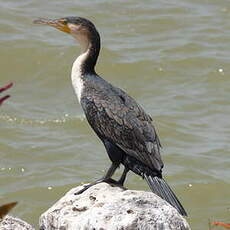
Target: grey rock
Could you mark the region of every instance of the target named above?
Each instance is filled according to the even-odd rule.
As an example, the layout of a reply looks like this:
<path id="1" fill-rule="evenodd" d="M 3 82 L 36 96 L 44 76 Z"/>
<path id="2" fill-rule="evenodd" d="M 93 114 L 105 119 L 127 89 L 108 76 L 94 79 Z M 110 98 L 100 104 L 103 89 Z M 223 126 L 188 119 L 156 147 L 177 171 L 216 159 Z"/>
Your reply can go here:
<path id="1" fill-rule="evenodd" d="M 74 193 L 80 190 L 82 185 L 72 189 L 63 197 L 40 217 L 40 230 L 189 230 L 190 228 L 186 220 L 173 207 L 156 195 L 150 192 L 127 190 L 123 188 L 103 183 L 101 183 L 93 186 L 80 195 L 74 195 Z"/>
<path id="2" fill-rule="evenodd" d="M 3 220 L 0 223 L 0 230 L 36 230 L 33 227 L 24 221 L 18 218 L 10 216 L 5 216 Z"/>

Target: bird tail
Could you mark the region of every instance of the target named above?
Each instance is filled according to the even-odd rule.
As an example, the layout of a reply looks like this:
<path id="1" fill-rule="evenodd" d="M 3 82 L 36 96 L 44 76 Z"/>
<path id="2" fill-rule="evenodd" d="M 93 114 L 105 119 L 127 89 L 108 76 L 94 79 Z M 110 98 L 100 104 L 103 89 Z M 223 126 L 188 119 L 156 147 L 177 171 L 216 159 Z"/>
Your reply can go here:
<path id="1" fill-rule="evenodd" d="M 179 213 L 184 216 L 187 216 L 187 214 L 185 210 L 176 196 L 172 190 L 163 178 L 160 178 L 156 176 L 146 175 L 145 173 L 144 177 L 147 182 L 149 186 L 152 191 L 163 199 L 165 200 L 175 208 L 176 208 Z"/>

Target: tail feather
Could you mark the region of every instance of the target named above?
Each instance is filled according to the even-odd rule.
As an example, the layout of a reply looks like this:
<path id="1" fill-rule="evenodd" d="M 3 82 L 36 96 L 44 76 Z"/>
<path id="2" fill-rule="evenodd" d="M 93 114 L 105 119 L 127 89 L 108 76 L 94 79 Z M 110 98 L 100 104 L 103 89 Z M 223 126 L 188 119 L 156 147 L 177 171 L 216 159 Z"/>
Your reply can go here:
<path id="1" fill-rule="evenodd" d="M 145 173 L 144 177 L 147 182 L 149 186 L 152 191 L 163 199 L 165 200 L 175 208 L 176 208 L 179 213 L 184 216 L 187 216 L 187 214 L 185 210 L 180 202 L 172 190 L 163 178 L 160 178 L 156 176 L 146 175 Z"/>

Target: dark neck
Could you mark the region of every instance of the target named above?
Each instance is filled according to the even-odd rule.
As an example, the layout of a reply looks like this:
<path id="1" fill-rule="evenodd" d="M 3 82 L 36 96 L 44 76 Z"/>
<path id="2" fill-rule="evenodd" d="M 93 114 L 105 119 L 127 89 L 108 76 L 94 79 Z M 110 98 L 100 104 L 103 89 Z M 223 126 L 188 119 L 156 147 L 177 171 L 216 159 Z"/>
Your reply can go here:
<path id="1" fill-rule="evenodd" d="M 87 55 L 83 63 L 82 62 L 81 70 L 82 74 L 96 74 L 95 70 L 95 66 L 99 55 L 100 49 L 100 37 L 99 33 L 95 30 L 92 34 L 90 34 L 89 40 L 90 46 L 89 44 L 89 48 L 87 52 Z"/>

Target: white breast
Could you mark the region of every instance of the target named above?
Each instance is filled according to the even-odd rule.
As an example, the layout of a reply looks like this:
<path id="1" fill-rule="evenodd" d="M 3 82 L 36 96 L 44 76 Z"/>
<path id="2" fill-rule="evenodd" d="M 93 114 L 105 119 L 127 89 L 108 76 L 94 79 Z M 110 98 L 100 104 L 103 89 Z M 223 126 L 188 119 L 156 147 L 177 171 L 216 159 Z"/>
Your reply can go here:
<path id="1" fill-rule="evenodd" d="M 78 100 L 80 103 L 82 91 L 84 86 L 83 87 L 83 82 L 81 78 L 77 77 L 74 77 L 74 79 L 72 74 L 72 84 L 76 94 L 78 98 Z"/>
<path id="2" fill-rule="evenodd" d="M 83 53 L 77 58 L 73 64 L 72 69 L 71 75 L 72 83 L 73 87 L 78 98 L 79 103 L 80 102 L 83 89 L 84 89 L 84 84 L 83 80 L 84 76 L 82 76 L 81 69 L 81 65 L 84 61 L 86 57 L 87 53 Z"/>

